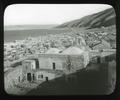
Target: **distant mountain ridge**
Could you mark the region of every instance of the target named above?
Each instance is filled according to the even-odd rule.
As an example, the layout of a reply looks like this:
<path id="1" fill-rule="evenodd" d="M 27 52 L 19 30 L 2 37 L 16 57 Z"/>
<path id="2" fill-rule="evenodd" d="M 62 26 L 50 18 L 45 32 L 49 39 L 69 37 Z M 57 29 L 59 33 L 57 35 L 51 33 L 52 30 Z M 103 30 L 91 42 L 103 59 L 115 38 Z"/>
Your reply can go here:
<path id="1" fill-rule="evenodd" d="M 64 23 L 56 27 L 57 28 L 83 28 L 88 29 L 95 28 L 99 28 L 103 26 L 105 27 L 113 25 L 115 25 L 116 21 L 115 23 L 115 17 L 116 17 L 115 13 L 114 8 L 110 8 L 108 9 L 107 9 L 103 11 L 90 15 L 83 17 L 79 19 Z"/>

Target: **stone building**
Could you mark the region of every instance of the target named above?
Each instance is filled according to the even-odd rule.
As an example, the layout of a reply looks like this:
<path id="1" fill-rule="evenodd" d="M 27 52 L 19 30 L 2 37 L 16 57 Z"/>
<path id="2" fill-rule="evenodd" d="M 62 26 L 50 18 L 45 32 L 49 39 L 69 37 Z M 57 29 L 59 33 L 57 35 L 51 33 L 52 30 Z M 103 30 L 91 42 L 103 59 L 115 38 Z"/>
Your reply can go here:
<path id="1" fill-rule="evenodd" d="M 51 49 L 48 51 L 52 51 L 45 54 L 38 54 L 36 57 L 37 60 L 34 59 L 28 60 L 23 61 L 23 76 L 24 80 L 30 81 L 43 80 L 48 80 L 52 79 L 56 77 L 58 77 L 58 72 L 59 73 L 61 73 L 68 74 L 74 72 L 85 67 L 86 67 L 89 62 L 89 54 L 85 51 L 82 50 L 78 47 L 77 47 L 73 46 L 75 47 L 70 47 L 65 50 L 64 51 L 60 53 L 58 52 L 59 50 L 54 48 L 54 49 L 51 50 Z M 57 52 L 58 53 L 51 52 L 53 51 L 56 50 Z M 35 63 L 38 62 L 38 64 Z M 59 74 L 59 75 L 63 75 L 61 74 Z"/>
<path id="2" fill-rule="evenodd" d="M 34 74 L 37 68 L 36 61 L 34 60 L 24 60 L 22 63 L 22 68 L 23 66 L 22 73 L 24 82 L 26 80 L 30 81 L 34 81 L 35 79 L 35 74 Z"/>
<path id="3" fill-rule="evenodd" d="M 51 48 L 45 53 L 37 54 L 35 58 L 33 60 L 33 57 L 29 59 L 24 60 L 22 63 L 22 79 L 23 81 L 27 81 L 31 82 L 34 81 L 45 80 L 47 81 L 55 78 L 62 75 L 63 74 L 67 74 L 72 73 L 76 71 L 86 67 L 89 62 L 89 52 L 85 49 L 86 44 L 82 37 L 81 39 L 80 37 L 75 39 L 76 43 L 72 46 L 66 49 L 61 52 L 59 49 L 55 48 Z"/>
<path id="4" fill-rule="evenodd" d="M 62 72 L 63 73 L 67 73 L 69 72 L 78 70 L 84 68 L 84 56 L 82 55 L 73 55 L 57 54 L 40 54 L 39 53 L 38 58 L 39 65 L 34 64 L 37 62 L 33 59 L 34 60 L 27 60 L 23 61 L 23 76 L 24 80 L 31 81 L 41 80 L 45 80 L 45 76 L 47 81 L 48 80 L 55 78 L 56 76 L 57 78 L 58 73 Z"/>
<path id="5" fill-rule="evenodd" d="M 84 67 L 86 67 L 89 62 L 89 52 L 85 50 L 84 49 L 86 48 L 82 49 L 78 46 L 73 46 L 71 47 L 70 47 L 63 51 L 62 54 L 75 55 L 83 55 L 84 61 Z"/>

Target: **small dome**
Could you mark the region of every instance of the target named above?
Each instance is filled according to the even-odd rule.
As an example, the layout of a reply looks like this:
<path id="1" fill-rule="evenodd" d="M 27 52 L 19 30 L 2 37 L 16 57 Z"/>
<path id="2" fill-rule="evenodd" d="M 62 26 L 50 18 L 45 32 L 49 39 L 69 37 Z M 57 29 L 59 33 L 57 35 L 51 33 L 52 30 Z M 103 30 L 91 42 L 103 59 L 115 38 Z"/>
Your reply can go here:
<path id="1" fill-rule="evenodd" d="M 84 51 L 81 49 L 77 47 L 70 47 L 66 49 L 61 53 L 66 54 L 82 54 Z"/>
<path id="2" fill-rule="evenodd" d="M 56 48 L 51 48 L 45 53 L 48 54 L 55 54 L 60 52 L 60 50 Z"/>

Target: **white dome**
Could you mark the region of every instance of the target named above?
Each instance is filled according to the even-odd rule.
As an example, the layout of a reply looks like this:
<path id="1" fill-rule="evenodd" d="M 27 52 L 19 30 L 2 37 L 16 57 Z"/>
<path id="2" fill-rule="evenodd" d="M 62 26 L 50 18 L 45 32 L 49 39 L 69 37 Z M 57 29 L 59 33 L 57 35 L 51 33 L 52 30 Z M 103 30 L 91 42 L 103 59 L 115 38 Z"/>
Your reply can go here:
<path id="1" fill-rule="evenodd" d="M 56 48 L 51 48 L 45 53 L 50 54 L 55 54 L 60 52 L 60 50 Z"/>
<path id="2" fill-rule="evenodd" d="M 81 49 L 77 47 L 70 47 L 68 48 L 61 53 L 65 54 L 82 54 L 84 51 Z"/>
<path id="3" fill-rule="evenodd" d="M 89 62 L 89 52 L 84 50 L 85 49 L 81 49 L 78 47 L 70 47 L 68 48 L 61 53 L 66 54 L 79 54 L 84 56 L 84 67 L 86 67 Z"/>

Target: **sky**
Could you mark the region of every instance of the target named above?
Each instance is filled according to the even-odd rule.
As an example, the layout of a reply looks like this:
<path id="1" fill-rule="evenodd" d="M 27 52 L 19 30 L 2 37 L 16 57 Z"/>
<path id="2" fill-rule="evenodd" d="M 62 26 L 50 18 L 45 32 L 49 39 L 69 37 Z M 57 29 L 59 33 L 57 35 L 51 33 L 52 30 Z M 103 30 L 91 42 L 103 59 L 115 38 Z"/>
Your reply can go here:
<path id="1" fill-rule="evenodd" d="M 113 6 L 102 4 L 12 4 L 14 5 L 10 5 L 5 9 L 4 16 L 4 25 L 37 25 L 54 24 L 60 24 L 77 19 L 79 19 L 87 15 L 88 15 L 99 12 L 106 9 L 110 8 Z"/>

